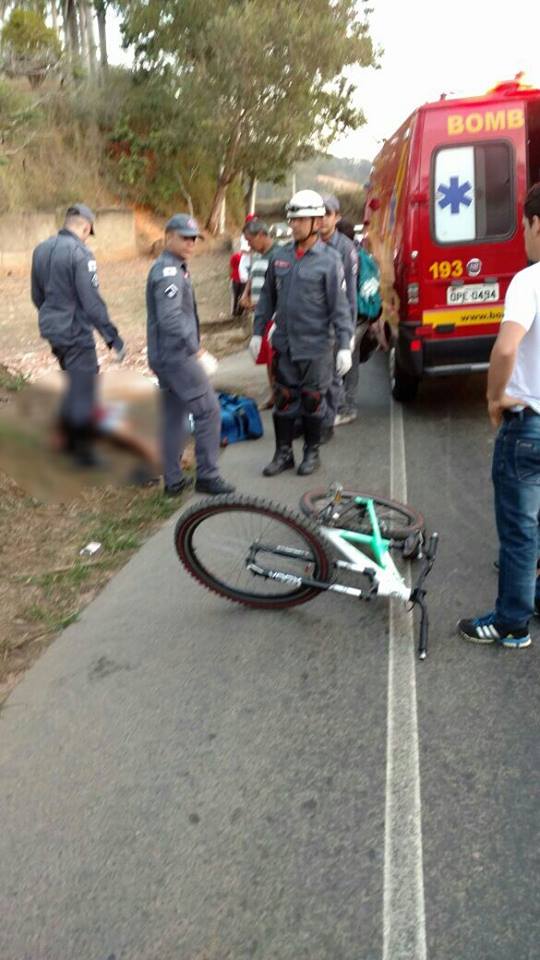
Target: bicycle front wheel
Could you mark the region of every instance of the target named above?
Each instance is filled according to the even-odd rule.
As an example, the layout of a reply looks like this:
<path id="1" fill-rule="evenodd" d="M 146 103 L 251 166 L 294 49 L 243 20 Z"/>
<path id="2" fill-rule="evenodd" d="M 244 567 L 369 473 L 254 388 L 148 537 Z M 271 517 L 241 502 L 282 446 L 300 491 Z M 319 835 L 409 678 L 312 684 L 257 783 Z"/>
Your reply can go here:
<path id="1" fill-rule="evenodd" d="M 424 533 L 425 523 L 423 515 L 410 507 L 397 501 L 360 491 L 343 490 L 337 503 L 330 525 L 369 535 L 371 531 L 371 521 L 367 510 L 355 503 L 356 498 L 372 499 L 382 536 L 390 540 L 401 541 L 412 535 L 418 535 Z M 314 519 L 319 517 L 332 502 L 334 496 L 325 489 L 316 489 L 305 493 L 300 502 L 301 511 L 307 516 Z"/>
<path id="2" fill-rule="evenodd" d="M 325 543 L 318 534 L 317 526 L 287 508 L 261 499 L 231 495 L 204 500 L 193 506 L 179 518 L 175 531 L 175 547 L 180 560 L 193 577 L 210 590 L 230 600 L 258 609 L 281 609 L 304 603 L 316 596 L 322 589 L 279 578 L 282 574 L 326 582 L 332 566 Z M 278 573 L 277 577 L 267 576 L 248 568 L 250 563 L 267 572 Z"/>

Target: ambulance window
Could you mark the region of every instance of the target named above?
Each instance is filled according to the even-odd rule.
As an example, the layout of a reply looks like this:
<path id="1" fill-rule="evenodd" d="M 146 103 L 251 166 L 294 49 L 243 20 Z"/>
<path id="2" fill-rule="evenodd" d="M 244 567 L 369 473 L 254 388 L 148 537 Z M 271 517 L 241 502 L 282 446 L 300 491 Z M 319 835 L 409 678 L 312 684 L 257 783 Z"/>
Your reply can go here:
<path id="1" fill-rule="evenodd" d="M 513 204 L 511 166 L 511 155 L 508 145 L 502 142 L 475 146 L 476 176 L 477 239 L 486 239 L 503 236 L 509 233 L 513 225 Z"/>
<path id="2" fill-rule="evenodd" d="M 435 240 L 440 243 L 453 243 L 500 239 L 512 232 L 514 225 L 512 154 L 510 145 L 504 142 L 493 142 L 480 144 L 445 148 L 437 152 L 433 169 L 433 223 Z"/>

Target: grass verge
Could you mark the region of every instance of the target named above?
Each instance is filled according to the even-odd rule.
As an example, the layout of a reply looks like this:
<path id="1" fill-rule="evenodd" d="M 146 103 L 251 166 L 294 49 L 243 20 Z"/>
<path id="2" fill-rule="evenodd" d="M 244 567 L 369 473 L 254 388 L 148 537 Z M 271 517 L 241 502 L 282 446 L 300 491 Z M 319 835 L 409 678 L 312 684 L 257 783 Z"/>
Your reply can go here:
<path id="1" fill-rule="evenodd" d="M 83 609 L 150 534 L 182 505 L 178 499 L 167 500 L 157 488 L 140 489 L 111 487 L 86 490 L 72 503 L 46 504 L 29 497 L 4 474 L 0 474 L 0 561 L 4 574 L 0 586 L 0 703 L 14 685 L 22 671 L 30 665 L 57 633 L 75 621 Z M 80 550 L 92 540 L 102 545 L 93 557 L 81 557 Z"/>
<path id="2" fill-rule="evenodd" d="M 0 390 L 5 390 L 11 392 L 18 392 L 24 388 L 28 382 L 26 376 L 21 373 L 13 373 L 8 368 L 1 364 L 0 365 Z"/>

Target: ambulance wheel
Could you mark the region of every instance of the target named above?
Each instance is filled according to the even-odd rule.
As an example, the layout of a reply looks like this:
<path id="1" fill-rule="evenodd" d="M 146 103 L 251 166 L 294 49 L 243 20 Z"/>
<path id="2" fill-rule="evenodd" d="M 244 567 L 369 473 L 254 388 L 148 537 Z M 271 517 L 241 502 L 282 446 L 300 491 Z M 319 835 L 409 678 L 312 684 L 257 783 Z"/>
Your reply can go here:
<path id="1" fill-rule="evenodd" d="M 404 370 L 397 361 L 395 347 L 390 352 L 390 370 L 391 392 L 395 400 L 402 402 L 409 402 L 414 400 L 417 394 L 419 383 L 419 378 L 411 375 Z"/>

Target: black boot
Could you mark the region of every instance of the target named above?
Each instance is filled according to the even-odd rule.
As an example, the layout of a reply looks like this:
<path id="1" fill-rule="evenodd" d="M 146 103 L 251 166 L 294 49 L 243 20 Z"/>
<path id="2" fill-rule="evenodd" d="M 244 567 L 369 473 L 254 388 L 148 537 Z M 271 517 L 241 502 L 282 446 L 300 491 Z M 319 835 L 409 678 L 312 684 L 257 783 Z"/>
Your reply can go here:
<path id="1" fill-rule="evenodd" d="M 274 476 L 286 470 L 294 468 L 295 465 L 292 444 L 294 428 L 294 420 L 274 415 L 274 426 L 276 441 L 276 450 L 273 459 L 262 471 L 264 476 Z"/>
<path id="2" fill-rule="evenodd" d="M 106 463 L 96 452 L 92 443 L 94 435 L 92 427 L 85 427 L 75 428 L 71 427 L 70 435 L 71 443 L 71 456 L 76 466 L 85 469 L 102 469 L 106 467 Z"/>
<path id="3" fill-rule="evenodd" d="M 303 459 L 297 471 L 298 475 L 305 476 L 309 475 L 319 469 L 320 465 L 319 450 L 321 439 L 321 431 L 322 425 L 321 420 L 313 417 L 304 417 L 304 430 L 305 442 Z"/>

